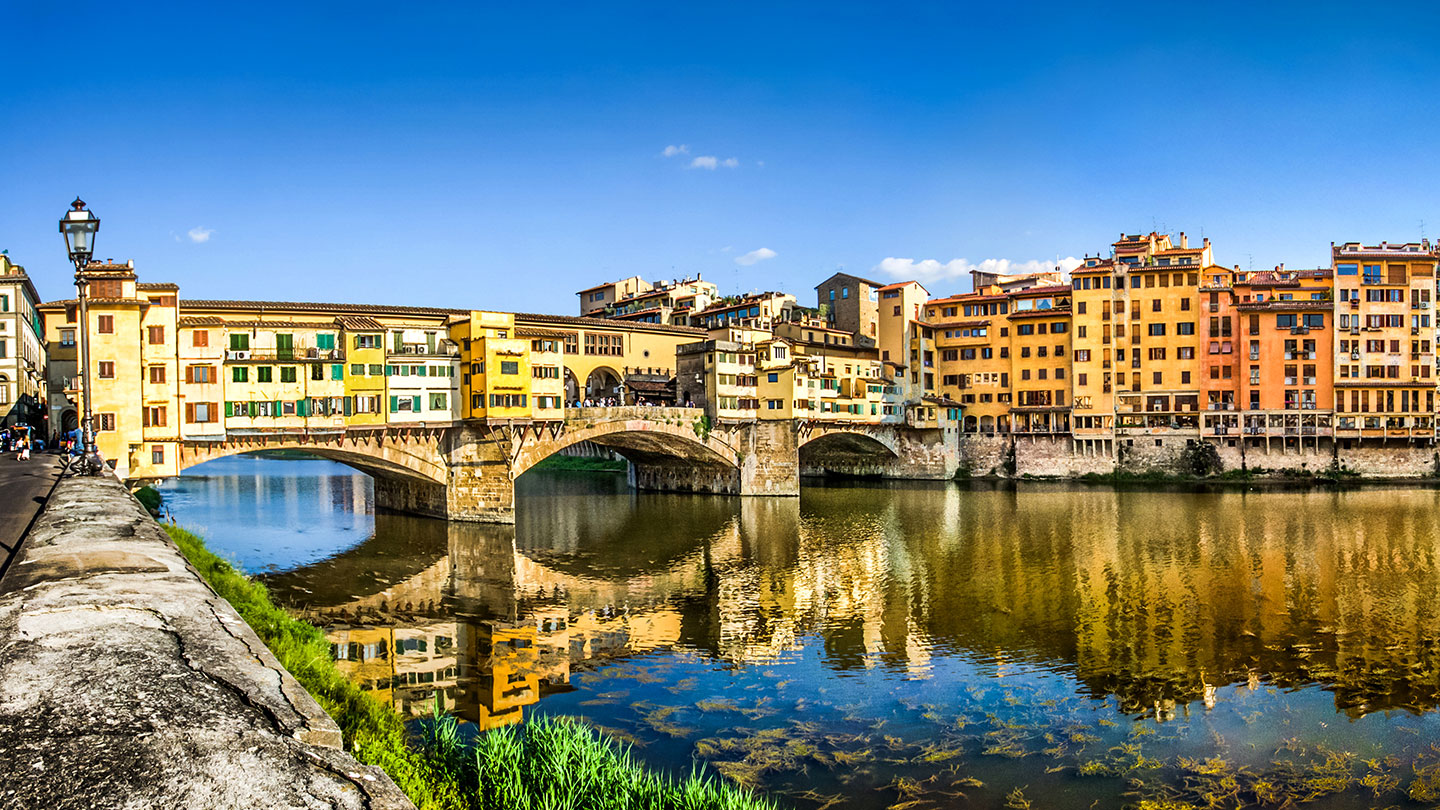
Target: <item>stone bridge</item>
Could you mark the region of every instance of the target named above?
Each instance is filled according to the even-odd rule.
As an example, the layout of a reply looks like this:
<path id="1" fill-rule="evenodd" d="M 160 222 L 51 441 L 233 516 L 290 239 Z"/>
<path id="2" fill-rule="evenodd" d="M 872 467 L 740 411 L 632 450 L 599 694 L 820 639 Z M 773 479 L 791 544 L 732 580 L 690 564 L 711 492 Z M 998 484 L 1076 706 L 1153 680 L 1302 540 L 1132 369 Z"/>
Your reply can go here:
<path id="1" fill-rule="evenodd" d="M 588 442 L 611 450 L 629 460 L 631 483 L 638 489 L 752 496 L 796 496 L 801 474 L 840 474 L 898 478 L 949 478 L 957 465 L 957 439 L 934 429 L 808 421 L 757 421 L 711 424 L 701 409 L 652 407 L 568 408 L 563 421 L 520 423 L 459 423 L 441 426 L 393 425 L 322 432 L 279 431 L 230 433 L 224 441 L 189 441 L 182 444 L 179 461 L 182 470 L 218 457 L 263 450 L 299 450 L 356 467 L 374 477 L 377 505 L 387 509 L 463 521 L 509 523 L 514 521 L 514 481 L 540 461 L 577 443 Z"/>

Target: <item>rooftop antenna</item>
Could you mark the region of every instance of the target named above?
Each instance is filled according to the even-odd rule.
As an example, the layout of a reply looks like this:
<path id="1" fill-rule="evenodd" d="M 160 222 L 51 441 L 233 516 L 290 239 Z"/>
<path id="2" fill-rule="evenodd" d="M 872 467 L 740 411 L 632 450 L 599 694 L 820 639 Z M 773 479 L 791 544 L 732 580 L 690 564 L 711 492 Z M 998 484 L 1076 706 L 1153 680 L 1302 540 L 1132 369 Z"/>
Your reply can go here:
<path id="1" fill-rule="evenodd" d="M 1419 220 L 1420 233 L 1422 242 L 1426 240 L 1425 223 L 1423 218 Z"/>
<path id="2" fill-rule="evenodd" d="M 1253 254 L 1247 254 L 1248 264 L 1247 271 L 1253 271 Z"/>

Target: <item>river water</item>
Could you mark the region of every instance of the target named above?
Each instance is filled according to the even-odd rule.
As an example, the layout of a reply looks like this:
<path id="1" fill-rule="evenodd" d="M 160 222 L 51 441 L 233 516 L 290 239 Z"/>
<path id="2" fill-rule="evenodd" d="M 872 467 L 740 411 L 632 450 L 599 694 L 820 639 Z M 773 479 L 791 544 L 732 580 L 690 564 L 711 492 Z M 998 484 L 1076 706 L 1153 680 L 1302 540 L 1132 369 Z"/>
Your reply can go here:
<path id="1" fill-rule="evenodd" d="M 415 717 L 428 712 L 436 696 L 475 731 L 546 714 L 582 715 L 655 766 L 687 773 L 695 762 L 802 807 L 1127 807 L 1142 799 L 1187 801 L 1197 806 L 1269 806 L 1309 799 L 1312 807 L 1429 806 L 1440 799 L 1440 537 L 1436 519 L 1440 493 L 1427 489 L 1279 492 L 1141 492 L 1041 484 L 998 487 L 917 484 L 808 486 L 797 500 L 633 493 L 618 474 L 530 472 L 519 480 L 515 527 L 480 526 L 374 513 L 369 478 L 330 461 L 241 457 L 209 462 L 162 487 L 174 520 L 201 533 L 212 549 L 265 579 L 278 601 L 326 630 L 340 667 L 378 698 Z"/>

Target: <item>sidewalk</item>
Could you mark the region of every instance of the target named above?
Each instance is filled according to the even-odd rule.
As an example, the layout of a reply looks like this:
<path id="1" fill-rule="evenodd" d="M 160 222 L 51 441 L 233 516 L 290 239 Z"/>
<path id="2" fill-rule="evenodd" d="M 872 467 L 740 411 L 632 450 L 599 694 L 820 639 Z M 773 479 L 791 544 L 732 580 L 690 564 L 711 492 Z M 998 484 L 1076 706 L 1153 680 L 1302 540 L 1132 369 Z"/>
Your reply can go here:
<path id="1" fill-rule="evenodd" d="M 58 484 L 0 585 L 0 763 L 0 807 L 13 808 L 335 808 L 398 810 L 412 806 L 382 771 L 361 765 L 340 749 L 340 729 L 280 665 L 228 603 L 216 596 L 188 565 L 168 537 L 113 477 L 67 478 Z"/>

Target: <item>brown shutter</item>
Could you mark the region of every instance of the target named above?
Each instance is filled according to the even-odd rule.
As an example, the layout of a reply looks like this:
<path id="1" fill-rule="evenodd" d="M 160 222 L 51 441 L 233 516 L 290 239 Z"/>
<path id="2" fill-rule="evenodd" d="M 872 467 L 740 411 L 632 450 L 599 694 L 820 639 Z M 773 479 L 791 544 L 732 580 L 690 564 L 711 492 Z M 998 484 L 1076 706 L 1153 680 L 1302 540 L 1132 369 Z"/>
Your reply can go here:
<path id="1" fill-rule="evenodd" d="M 142 407 L 142 427 L 150 427 L 150 413 L 149 408 Z"/>
<path id="2" fill-rule="evenodd" d="M 185 415 L 186 422 L 190 423 L 194 422 L 194 403 L 186 403 L 185 408 L 186 408 Z"/>
<path id="3" fill-rule="evenodd" d="M 186 366 L 186 377 L 185 379 L 187 383 L 194 383 L 194 366 Z"/>
<path id="4" fill-rule="evenodd" d="M 218 421 L 218 414 L 217 410 L 219 402 L 211 402 L 209 405 L 209 417 L 208 421 L 215 422 L 213 421 Z"/>

